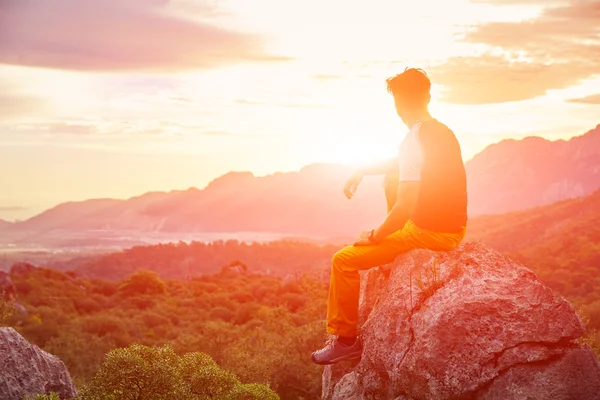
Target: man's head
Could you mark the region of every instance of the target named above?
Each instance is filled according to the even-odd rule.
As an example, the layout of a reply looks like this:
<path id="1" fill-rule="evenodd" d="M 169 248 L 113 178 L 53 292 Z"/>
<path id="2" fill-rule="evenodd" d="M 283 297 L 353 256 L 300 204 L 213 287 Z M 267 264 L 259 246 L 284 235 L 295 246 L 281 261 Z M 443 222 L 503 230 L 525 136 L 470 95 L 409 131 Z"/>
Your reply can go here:
<path id="1" fill-rule="evenodd" d="M 431 83 L 426 73 L 422 69 L 408 68 L 403 72 L 386 80 L 388 92 L 393 95 L 397 112 L 401 119 L 406 123 L 415 115 L 421 114 L 428 109 L 428 105 L 430 101 L 430 93 Z"/>

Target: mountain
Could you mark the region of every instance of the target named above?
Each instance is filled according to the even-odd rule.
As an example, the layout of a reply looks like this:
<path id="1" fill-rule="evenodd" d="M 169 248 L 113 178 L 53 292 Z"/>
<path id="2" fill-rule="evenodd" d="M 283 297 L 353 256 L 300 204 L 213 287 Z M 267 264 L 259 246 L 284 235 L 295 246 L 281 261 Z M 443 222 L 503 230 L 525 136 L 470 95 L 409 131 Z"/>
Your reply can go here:
<path id="1" fill-rule="evenodd" d="M 124 200 L 105 199 L 66 203 L 57 206 L 23 222 L 17 223 L 6 230 L 13 240 L 21 234 L 21 240 L 43 239 L 44 234 L 56 237 L 57 231 L 70 232 L 93 231 L 95 235 L 100 235 L 102 231 L 120 231 L 171 234 L 174 239 L 181 233 L 194 232 L 273 232 L 282 234 L 324 237 L 352 234 L 370 226 L 385 217 L 385 203 L 381 186 L 381 177 L 366 178 L 360 191 L 351 202 L 342 195 L 342 186 L 352 171 L 349 167 L 329 164 L 318 164 L 308 166 L 297 172 L 279 173 L 263 177 L 256 177 L 247 172 L 232 172 L 213 181 L 203 190 L 192 188 L 183 191 L 155 192 Z"/>
<path id="2" fill-rule="evenodd" d="M 1 219 L 0 220 L 0 230 L 4 228 L 6 228 L 12 225 L 13 224 L 7 221 L 5 221 Z"/>
<path id="3" fill-rule="evenodd" d="M 566 243 L 574 241 L 588 240 L 600 244 L 600 190 L 589 195 L 574 199 L 565 200 L 549 205 L 499 215 L 481 216 L 469 220 L 467 239 L 480 241 L 490 245 L 501 252 L 513 254 L 533 247 L 547 246 L 557 240 Z"/>
<path id="4" fill-rule="evenodd" d="M 583 135 L 567 140 L 549 141 L 539 137 L 529 137 L 522 140 L 506 140 L 489 146 L 466 164 L 469 188 L 469 211 L 471 215 L 496 214 L 548 204 L 564 199 L 582 196 L 600 188 L 600 124 L 596 128 Z"/>
<path id="5" fill-rule="evenodd" d="M 204 189 L 193 188 L 168 192 L 152 192 L 125 200 L 99 199 L 61 204 L 34 217 L 4 228 L 0 240 L 19 244 L 42 243 L 49 246 L 57 246 L 108 243 L 115 245 L 127 240 L 128 245 L 144 243 L 143 237 L 159 234 L 161 241 L 176 241 L 188 235 L 229 232 L 258 232 L 326 239 L 337 237 L 349 242 L 352 236 L 381 222 L 385 215 L 380 177 L 366 177 L 353 201 L 346 200 L 340 189 L 353 170 L 349 167 L 332 164 L 314 164 L 295 172 L 279 173 L 257 178 L 251 172 L 231 172 L 214 180 Z M 533 207 L 588 194 L 600 187 L 600 126 L 584 135 L 568 140 L 550 141 L 535 137 L 518 140 L 506 140 L 490 146 L 466 163 L 469 191 L 469 215 L 496 214 Z"/>
<path id="6" fill-rule="evenodd" d="M 581 198 L 566 200 L 550 205 L 499 215 L 474 217 L 469 221 L 466 240 L 480 242 L 491 247 L 531 268 L 540 275 L 546 284 L 570 298 L 581 297 L 581 303 L 588 303 L 600 284 L 600 189 L 592 194 Z M 139 269 L 153 270 L 164 277 L 179 279 L 218 271 L 220 267 L 236 260 L 243 261 L 251 270 L 283 276 L 299 272 L 316 272 L 329 270 L 331 258 L 341 245 L 324 245 L 294 241 L 278 241 L 248 244 L 236 241 L 208 243 L 196 242 L 188 244 L 182 242 L 134 247 L 120 251 L 96 256 L 87 256 L 65 261 L 48 262 L 45 266 L 62 270 L 73 270 L 82 276 L 110 279 L 119 279 Z"/>

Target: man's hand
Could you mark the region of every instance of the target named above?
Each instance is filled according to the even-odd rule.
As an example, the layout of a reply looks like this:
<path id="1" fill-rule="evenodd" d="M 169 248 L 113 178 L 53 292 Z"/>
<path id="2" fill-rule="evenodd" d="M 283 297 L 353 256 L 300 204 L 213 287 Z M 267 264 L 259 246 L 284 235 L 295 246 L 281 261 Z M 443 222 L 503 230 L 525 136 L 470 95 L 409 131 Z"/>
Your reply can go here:
<path id="1" fill-rule="evenodd" d="M 343 192 L 348 199 L 351 199 L 355 193 L 363 177 L 363 174 L 358 171 L 357 171 L 349 178 L 345 184 Z"/>
<path id="2" fill-rule="evenodd" d="M 373 243 L 368 238 L 371 231 L 367 230 L 368 231 L 363 231 L 355 241 L 353 246 L 364 246 L 373 245 Z"/>

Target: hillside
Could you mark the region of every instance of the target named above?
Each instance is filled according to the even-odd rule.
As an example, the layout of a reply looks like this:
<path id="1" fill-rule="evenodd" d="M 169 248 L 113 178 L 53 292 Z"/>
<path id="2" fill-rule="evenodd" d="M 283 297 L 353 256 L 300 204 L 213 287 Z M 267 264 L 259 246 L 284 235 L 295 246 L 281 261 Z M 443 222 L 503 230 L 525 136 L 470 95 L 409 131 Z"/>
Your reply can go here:
<path id="1" fill-rule="evenodd" d="M 490 214 L 498 214 L 553 203 L 560 200 L 586 195 L 600 188 L 600 124 L 596 128 L 583 135 L 567 140 L 550 141 L 537 137 L 529 137 L 522 140 L 506 140 L 490 146 L 466 163 L 469 183 L 469 211 L 471 215 Z"/>
<path id="2" fill-rule="evenodd" d="M 476 240 L 493 247 L 519 261 L 539 274 L 542 280 L 554 289 L 582 303 L 586 303 L 597 297 L 595 293 L 600 286 L 600 190 L 581 198 L 561 201 L 554 204 L 506 214 L 473 218 L 469 223 L 467 240 Z"/>
<path id="3" fill-rule="evenodd" d="M 299 171 L 256 177 L 248 172 L 232 172 L 214 180 L 204 189 L 191 188 L 187 190 L 148 193 L 125 200 L 103 199 L 64 203 L 25 221 L 13 224 L 2 230 L 0 241 L 26 245 L 37 243 L 52 247 L 104 244 L 129 246 L 144 242 L 145 236 L 160 235 L 160 241 L 178 241 L 184 236 L 230 232 L 257 232 L 301 236 L 316 239 L 326 239 L 334 237 L 351 238 L 361 230 L 378 224 L 384 217 L 384 202 L 381 186 L 381 177 L 367 177 L 355 197 L 349 202 L 342 194 L 343 184 L 353 170 L 349 167 L 331 164 L 317 164 L 305 167 Z M 518 140 L 506 140 L 488 147 L 467 163 L 470 215 L 497 214 L 548 204 L 564 199 L 587 195 L 600 187 L 600 127 L 567 141 L 550 141 L 535 137 Z"/>
<path id="4" fill-rule="evenodd" d="M 262 274 L 284 277 L 294 274 L 309 273 L 323 274 L 328 272 L 332 255 L 338 250 L 338 246 L 330 245 L 321 246 L 310 243 L 287 241 L 277 241 L 266 243 L 248 243 L 233 241 L 217 241 L 212 243 L 194 242 L 188 244 L 183 242 L 133 247 L 122 251 L 95 256 L 77 258 L 66 261 L 58 261 L 46 264 L 47 267 L 62 270 L 73 270 L 80 276 L 113 280 L 118 280 L 136 271 L 143 269 L 154 271 L 164 278 L 173 279 L 185 279 L 218 272 L 222 266 L 240 261 L 251 270 Z"/>
<path id="5" fill-rule="evenodd" d="M 566 297 L 593 318 L 591 326 L 600 329 L 600 266 L 600 190 L 588 196 L 560 202 L 550 205 L 502 215 L 477 217 L 470 220 L 466 240 L 481 242 L 507 255 L 535 271 L 543 282 Z M 326 282 L 331 258 L 341 245 L 321 245 L 291 241 L 277 241 L 266 243 L 247 243 L 235 241 L 219 241 L 212 243 L 193 242 L 188 244 L 183 242 L 134 247 L 113 253 L 49 262 L 44 266 L 65 271 L 72 270 L 82 277 L 118 280 L 138 270 L 144 269 L 157 272 L 162 278 L 187 280 L 197 276 L 218 272 L 222 266 L 239 261 L 256 273 L 290 278 L 300 273 L 312 272 Z"/>
<path id="6" fill-rule="evenodd" d="M 600 295 L 597 290 L 600 285 L 600 190 L 585 197 L 558 202 L 554 204 L 496 216 L 483 216 L 470 219 L 466 240 L 481 242 L 511 257 L 535 271 L 545 283 L 579 305 L 589 305 L 596 301 L 600 312 Z M 236 260 L 246 264 L 251 271 L 284 277 L 294 274 L 305 272 L 319 273 L 326 280 L 331 258 L 341 245 L 321 245 L 290 241 L 276 241 L 268 243 L 247 243 L 234 241 L 211 243 L 194 242 L 187 244 L 183 242 L 148 246 L 138 246 L 114 253 L 50 263 L 45 266 L 63 270 L 73 270 L 81 276 L 117 280 L 141 268 L 156 271 L 163 278 L 182 279 L 218 271 L 220 267 Z M 597 323 L 600 329 L 600 313 Z"/>

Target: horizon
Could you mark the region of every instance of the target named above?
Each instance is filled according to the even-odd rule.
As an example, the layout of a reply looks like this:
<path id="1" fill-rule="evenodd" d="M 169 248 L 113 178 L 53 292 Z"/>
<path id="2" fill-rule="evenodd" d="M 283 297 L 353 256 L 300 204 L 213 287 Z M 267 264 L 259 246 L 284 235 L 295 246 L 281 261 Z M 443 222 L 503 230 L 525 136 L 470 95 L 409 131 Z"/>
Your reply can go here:
<path id="1" fill-rule="evenodd" d="M 249 4 L 241 0 L 169 1 L 141 0 L 125 4 L 116 0 L 57 0 L 52 6 L 38 0 L 30 2 L 9 1 L 0 11 L 0 151 L 4 169 L 0 176 L 0 220 L 24 220 L 61 202 L 100 198 L 124 199 L 150 192 L 201 188 L 229 171 L 249 171 L 257 177 L 296 170 L 315 163 L 355 164 L 394 154 L 406 130 L 395 113 L 391 96 L 385 91 L 385 79 L 402 71 L 407 66 L 424 68 L 433 80 L 431 114 L 456 132 L 466 162 L 489 145 L 505 140 L 536 136 L 551 140 L 570 139 L 597 127 L 600 102 L 600 61 L 590 55 L 600 54 L 600 44 L 592 40 L 600 30 L 591 15 L 599 15 L 597 1 L 461 0 L 409 3 L 377 0 L 367 7 L 334 1 L 324 4 L 315 0 L 294 4 L 263 0 Z"/>
<path id="2" fill-rule="evenodd" d="M 207 189 L 212 182 L 216 181 L 229 174 L 241 174 L 248 173 L 252 174 L 253 178 L 262 178 L 271 176 L 278 173 L 288 173 L 299 172 L 304 169 L 313 166 L 325 165 L 330 166 L 337 166 L 346 168 L 350 168 L 354 165 L 350 163 L 320 162 L 316 162 L 301 166 L 297 169 L 286 171 L 275 171 L 262 174 L 257 174 L 248 170 L 232 170 L 208 179 L 204 185 L 200 186 L 191 186 L 183 188 L 171 188 L 151 190 L 141 193 L 136 193 L 127 197 L 111 197 L 103 196 L 91 198 L 71 199 L 67 199 L 38 210 L 29 210 L 29 214 L 22 218 L 3 218 L 2 215 L 10 214 L 10 211 L 3 211 L 0 207 L 0 221 L 15 223 L 21 222 L 31 218 L 62 204 L 72 202 L 83 202 L 93 200 L 125 200 L 151 193 L 167 193 L 184 191 L 192 189 L 196 189 L 201 191 Z M 513 140 L 517 142 L 532 138 L 537 138 L 551 142 L 568 141 L 575 138 L 583 136 L 592 131 L 600 129 L 600 123 L 597 126 L 579 135 L 575 135 L 567 139 L 548 139 L 538 136 L 526 136 L 518 139 L 510 138 L 503 139 L 498 142 L 492 143 L 487 146 L 478 153 L 463 162 L 466 164 L 474 158 L 482 153 L 489 147 L 506 141 Z"/>

